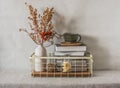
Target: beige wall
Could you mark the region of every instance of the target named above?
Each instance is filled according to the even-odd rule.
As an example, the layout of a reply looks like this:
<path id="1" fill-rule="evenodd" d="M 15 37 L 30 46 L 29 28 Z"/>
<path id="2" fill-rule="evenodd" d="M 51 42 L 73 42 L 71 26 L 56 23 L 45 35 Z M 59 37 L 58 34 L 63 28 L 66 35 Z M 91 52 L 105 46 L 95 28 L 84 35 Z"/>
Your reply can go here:
<path id="1" fill-rule="evenodd" d="M 41 12 L 45 7 L 49 7 L 54 6 L 58 14 L 63 17 L 63 19 L 57 19 L 57 28 L 56 30 L 61 33 L 67 32 L 78 33 L 82 35 L 82 41 L 84 41 L 88 46 L 88 50 L 92 52 L 94 56 L 94 68 L 97 69 L 120 69 L 120 39 L 120 0 L 27 0 L 27 2 L 31 4 L 35 7 Z M 30 68 L 29 67 L 28 58 L 32 51 L 33 52 L 36 45 L 32 42 L 30 38 L 23 33 L 19 33 L 18 31 L 19 27 L 28 28 L 27 19 L 28 13 L 27 9 L 28 10 L 24 4 L 25 0 L 0 0 L 0 69 L 21 69 L 25 70 Z M 58 15 L 57 15 L 55 19 L 56 21 L 56 19 Z"/>

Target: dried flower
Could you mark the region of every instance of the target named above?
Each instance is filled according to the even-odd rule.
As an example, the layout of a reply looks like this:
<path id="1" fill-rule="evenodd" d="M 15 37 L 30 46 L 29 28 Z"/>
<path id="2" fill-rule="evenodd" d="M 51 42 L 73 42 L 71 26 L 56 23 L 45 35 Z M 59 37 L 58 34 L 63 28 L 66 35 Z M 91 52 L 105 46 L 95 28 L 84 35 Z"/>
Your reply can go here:
<path id="1" fill-rule="evenodd" d="M 46 41 L 50 41 L 48 40 L 53 39 L 54 35 L 55 37 L 57 33 L 53 30 L 54 26 L 52 22 L 52 18 L 54 13 L 54 9 L 53 7 L 51 8 L 46 8 L 41 16 L 40 14 L 39 14 L 37 9 L 35 8 L 31 5 L 27 5 L 27 3 L 25 3 L 29 8 L 30 16 L 28 16 L 29 23 L 28 21 L 31 31 L 32 32 L 28 32 L 26 29 L 19 29 L 19 31 L 23 31 L 27 33 L 28 33 L 28 34 L 33 41 L 37 44 L 42 44 Z"/>

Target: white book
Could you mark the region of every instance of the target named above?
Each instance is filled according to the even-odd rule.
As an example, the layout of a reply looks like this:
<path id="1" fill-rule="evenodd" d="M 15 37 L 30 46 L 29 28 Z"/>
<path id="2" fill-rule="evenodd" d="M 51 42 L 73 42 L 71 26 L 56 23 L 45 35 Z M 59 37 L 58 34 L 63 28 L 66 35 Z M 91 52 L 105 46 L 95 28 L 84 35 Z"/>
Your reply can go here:
<path id="1" fill-rule="evenodd" d="M 72 68 L 69 70 L 74 72 L 77 71 L 87 71 L 88 68 L 87 67 L 83 67 L 81 68 Z"/>
<path id="2" fill-rule="evenodd" d="M 55 50 L 58 51 L 86 51 L 87 48 L 86 45 L 74 46 L 62 46 L 57 44 L 56 46 L 55 44 Z"/>
<path id="3" fill-rule="evenodd" d="M 55 52 L 55 56 L 84 56 L 85 52 Z"/>
<path id="4" fill-rule="evenodd" d="M 72 68 L 71 67 L 70 72 L 77 72 L 82 71 L 86 71 L 90 68 L 87 67 L 84 67 L 80 68 L 76 67 L 77 68 Z M 57 67 L 57 71 L 62 71 L 63 70 L 62 67 Z"/>
<path id="5" fill-rule="evenodd" d="M 85 61 L 81 60 L 82 61 L 71 60 L 67 60 L 70 62 L 71 66 L 76 67 L 88 66 L 89 65 L 87 61 L 83 60 Z M 60 61 L 56 60 L 57 67 L 58 66 L 62 66 L 63 62 L 63 60 Z"/>

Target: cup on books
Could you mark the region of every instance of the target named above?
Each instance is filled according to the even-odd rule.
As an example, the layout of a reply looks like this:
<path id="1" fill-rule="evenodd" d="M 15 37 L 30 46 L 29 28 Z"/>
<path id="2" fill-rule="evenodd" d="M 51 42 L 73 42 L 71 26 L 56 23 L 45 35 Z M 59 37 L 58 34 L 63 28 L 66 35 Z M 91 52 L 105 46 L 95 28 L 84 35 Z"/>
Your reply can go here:
<path id="1" fill-rule="evenodd" d="M 66 33 L 64 33 L 63 36 L 65 42 L 73 42 L 71 43 L 79 42 L 81 40 L 81 36 L 78 34 Z"/>

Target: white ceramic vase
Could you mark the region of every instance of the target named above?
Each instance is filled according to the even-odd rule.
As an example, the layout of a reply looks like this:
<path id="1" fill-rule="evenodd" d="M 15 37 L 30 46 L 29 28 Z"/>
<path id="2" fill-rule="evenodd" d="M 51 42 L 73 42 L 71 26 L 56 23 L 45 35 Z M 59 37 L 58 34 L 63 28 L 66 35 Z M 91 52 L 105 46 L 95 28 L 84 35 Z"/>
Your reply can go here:
<path id="1" fill-rule="evenodd" d="M 40 59 L 40 57 L 45 57 L 47 53 L 45 47 L 42 45 L 38 45 L 35 49 L 35 57 L 36 55 L 35 60 L 35 70 L 36 72 L 45 71 L 46 67 L 46 60 L 44 59 Z"/>

